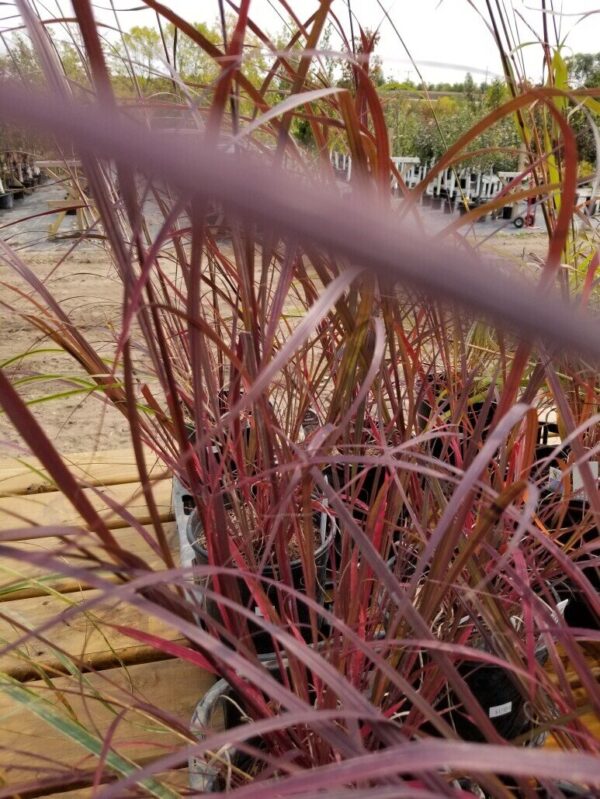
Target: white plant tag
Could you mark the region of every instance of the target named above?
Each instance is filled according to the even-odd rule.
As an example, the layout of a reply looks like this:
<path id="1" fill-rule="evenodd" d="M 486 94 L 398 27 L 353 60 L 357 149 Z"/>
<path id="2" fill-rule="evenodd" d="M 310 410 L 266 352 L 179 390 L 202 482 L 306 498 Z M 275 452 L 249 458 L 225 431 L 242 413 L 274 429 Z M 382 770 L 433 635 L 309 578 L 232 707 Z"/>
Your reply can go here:
<path id="1" fill-rule="evenodd" d="M 548 472 L 548 486 L 551 490 L 555 490 L 560 486 L 562 479 L 562 472 L 560 468 L 554 467 L 549 467 Z"/>
<path id="2" fill-rule="evenodd" d="M 489 708 L 488 714 L 490 718 L 495 718 L 506 715 L 512 711 L 512 702 L 508 702 L 501 705 L 495 706 Z"/>
<path id="3" fill-rule="evenodd" d="M 265 618 L 263 613 L 258 605 L 257 604 L 254 608 L 254 614 L 259 617 L 264 618 Z"/>
<path id="4" fill-rule="evenodd" d="M 556 608 L 560 615 L 564 617 L 564 615 L 565 609 L 569 601 L 569 599 L 568 598 L 558 602 Z"/>

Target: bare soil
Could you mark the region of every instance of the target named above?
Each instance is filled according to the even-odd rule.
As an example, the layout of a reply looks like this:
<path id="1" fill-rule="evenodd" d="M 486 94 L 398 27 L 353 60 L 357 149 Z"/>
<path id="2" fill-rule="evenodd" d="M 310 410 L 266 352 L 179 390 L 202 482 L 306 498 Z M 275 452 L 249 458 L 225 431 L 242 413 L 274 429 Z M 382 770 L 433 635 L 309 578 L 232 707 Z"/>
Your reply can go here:
<path id="1" fill-rule="evenodd" d="M 23 397 L 32 403 L 31 410 L 54 443 L 63 453 L 127 447 L 129 443 L 128 426 L 122 414 L 104 403 L 98 395 L 84 391 L 73 393 L 73 385 L 66 377 L 82 377 L 82 370 L 71 357 L 61 352 L 32 322 L 22 316 L 23 311 L 32 314 L 33 308 L 18 292 L 31 292 L 25 281 L 18 276 L 8 261 L 15 258 L 25 264 L 46 285 L 77 327 L 82 329 L 107 359 L 112 354 L 121 311 L 122 288 L 101 242 L 68 240 L 47 242 L 46 229 L 51 216 L 18 222 L 23 218 L 47 209 L 46 199 L 54 195 L 37 192 L 12 211 L 0 212 L 1 235 L 14 251 L 12 256 L 3 246 L 0 252 L 0 365 L 16 358 L 5 368 Z M 493 257 L 524 264 L 531 264 L 544 257 L 547 245 L 546 236 L 539 232 L 497 234 L 482 245 L 482 250 Z M 5 415 L 0 415 L 0 458 L 25 454 L 22 439 Z M 46 397 L 61 394 L 53 400 Z"/>
<path id="2" fill-rule="evenodd" d="M 26 290 L 24 281 L 16 279 L 13 270 L 0 260 L 0 362 L 19 358 L 7 367 L 7 371 L 23 397 L 32 402 L 31 409 L 52 440 L 65 452 L 118 448 L 129 445 L 129 437 L 125 420 L 121 413 L 102 402 L 98 396 L 84 391 L 72 393 L 74 386 L 67 378 L 84 376 L 82 370 L 72 357 L 58 350 L 57 346 L 31 322 L 20 315 L 19 310 L 31 314 L 34 309 L 14 292 L 14 288 Z M 73 323 L 83 330 L 102 354 L 109 358 L 114 350 L 113 331 L 119 322 L 121 291 L 108 258 L 99 248 L 75 250 L 53 275 L 52 268 L 61 250 L 55 247 L 19 254 L 40 280 L 44 280 L 56 298 L 68 312 Z M 5 416 L 0 416 L 0 457 L 19 453 L 14 447 L 22 440 Z M 59 395 L 54 399 L 39 401 L 50 395 Z"/>

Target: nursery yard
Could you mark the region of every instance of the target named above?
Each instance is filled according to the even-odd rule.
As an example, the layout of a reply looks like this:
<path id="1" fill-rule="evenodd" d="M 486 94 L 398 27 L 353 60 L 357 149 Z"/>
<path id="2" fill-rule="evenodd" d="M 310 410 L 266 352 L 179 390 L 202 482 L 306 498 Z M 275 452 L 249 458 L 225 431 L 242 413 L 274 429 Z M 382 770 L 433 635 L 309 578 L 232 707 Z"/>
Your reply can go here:
<path id="1" fill-rule="evenodd" d="M 24 282 L 20 283 L 10 267 L 0 261 L 0 302 L 3 308 L 0 318 L 0 363 L 16 359 L 10 366 L 11 374 L 18 380 L 23 396 L 36 403 L 35 414 L 61 452 L 94 451 L 118 448 L 129 445 L 129 432 L 123 416 L 111 406 L 107 406 L 95 396 L 89 396 L 85 390 L 72 394 L 73 386 L 57 382 L 57 376 L 81 376 L 71 358 L 58 350 L 44 334 L 16 313 L 16 308 L 25 307 L 13 288 L 28 290 Z M 10 241 L 18 247 L 19 255 L 41 281 L 45 281 L 78 329 L 85 331 L 106 357 L 110 358 L 114 348 L 114 331 L 120 325 L 122 287 L 101 244 L 94 241 L 81 242 L 74 239 L 51 242 L 45 239 L 48 217 L 18 223 L 19 216 L 44 210 L 42 201 L 36 195 L 14 211 L 1 217 L 10 227 Z M 519 265 L 528 264 L 537 271 L 536 258 L 544 258 L 548 240 L 545 234 L 534 231 L 525 233 L 501 232 L 484 242 L 482 249 L 491 257 Z M 19 440 L 13 428 L 0 415 L 0 456 L 15 454 L 14 446 Z M 490 234 L 476 228 L 469 240 L 478 241 Z M 43 397 L 59 394 L 58 398 L 39 402 Z M 58 258 L 65 259 L 56 267 Z"/>
<path id="2" fill-rule="evenodd" d="M 600 325 L 598 147 L 600 56 L 566 35 L 591 30 L 586 13 L 502 0 L 477 10 L 463 0 L 445 23 L 434 0 L 422 24 L 413 25 L 413 9 L 336 0 L 301 2 L 268 2 L 283 28 L 276 30 L 256 2 L 196 4 L 197 10 L 146 0 L 132 9 L 77 0 L 69 17 L 24 0 L 4 18 L 0 45 L 0 799 L 110 799 L 200 796 L 367 799 L 424 796 L 440 799 L 594 799 L 600 798 L 600 465 Z M 431 83 L 425 72 L 433 65 L 469 69 L 462 83 Z M 435 28 L 453 48 L 445 53 L 434 43 Z M 537 40 L 535 73 L 526 63 Z"/>

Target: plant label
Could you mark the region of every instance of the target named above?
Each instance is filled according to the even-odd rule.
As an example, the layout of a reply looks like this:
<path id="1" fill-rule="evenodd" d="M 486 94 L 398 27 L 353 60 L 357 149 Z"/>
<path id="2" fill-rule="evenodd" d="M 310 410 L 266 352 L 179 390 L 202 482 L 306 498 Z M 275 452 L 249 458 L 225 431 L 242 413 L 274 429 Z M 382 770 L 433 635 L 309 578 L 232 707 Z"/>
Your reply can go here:
<path id="1" fill-rule="evenodd" d="M 554 467 L 550 467 L 548 470 L 548 481 L 547 488 L 552 491 L 557 491 L 561 489 L 562 479 L 563 474 L 560 468 Z"/>
<path id="2" fill-rule="evenodd" d="M 490 707 L 488 712 L 489 718 L 495 718 L 506 715 L 512 711 L 512 702 L 507 702 L 497 706 Z"/>

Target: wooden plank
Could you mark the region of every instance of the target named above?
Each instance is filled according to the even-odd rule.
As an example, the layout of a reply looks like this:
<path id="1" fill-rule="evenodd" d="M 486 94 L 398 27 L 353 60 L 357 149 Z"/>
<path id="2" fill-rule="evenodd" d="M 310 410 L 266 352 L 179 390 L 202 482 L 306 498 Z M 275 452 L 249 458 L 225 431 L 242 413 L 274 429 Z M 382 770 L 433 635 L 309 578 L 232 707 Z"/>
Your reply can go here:
<path id="1" fill-rule="evenodd" d="M 31 495 L 0 498 L 0 531 L 30 526 L 55 525 L 81 525 L 82 521 L 67 498 L 61 492 L 53 491 Z M 114 485 L 103 492 L 114 501 L 128 510 L 142 524 L 150 523 L 150 516 L 139 483 L 134 483 Z M 164 478 L 153 483 L 153 492 L 162 520 L 171 520 L 171 480 Z M 110 529 L 128 526 L 127 522 L 108 507 L 101 497 L 91 488 L 82 490 L 93 506 L 100 511 Z"/>
<path id="2" fill-rule="evenodd" d="M 73 169 L 81 167 L 81 161 L 77 159 L 67 159 L 63 160 L 36 160 L 35 164 L 41 169 L 47 168 L 50 169 Z"/>
<path id="3" fill-rule="evenodd" d="M 177 793 L 183 792 L 187 797 L 189 790 L 189 774 L 187 768 L 184 768 L 166 773 L 157 774 L 155 778 Z M 94 799 L 98 794 L 98 788 L 79 788 L 64 792 L 48 794 L 44 794 L 44 799 Z M 148 795 L 144 788 L 136 786 L 122 796 L 125 797 L 147 796 Z M 107 785 L 103 781 L 102 785 Z"/>
<path id="4" fill-rule="evenodd" d="M 60 677 L 52 681 L 53 691 L 42 681 L 30 682 L 26 687 L 47 700 L 63 718 L 78 721 L 103 740 L 110 730 L 113 748 L 137 764 L 144 765 L 179 748 L 187 742 L 184 730 L 188 727 L 195 705 L 215 681 L 212 675 L 190 664 L 175 660 L 166 660 L 86 675 L 84 685 L 76 677 Z M 5 788 L 46 775 L 54 767 L 57 778 L 64 774 L 66 786 L 76 770 L 92 771 L 98 762 L 96 756 L 87 752 L 75 741 L 58 733 L 52 726 L 5 694 L 0 693 L 0 783 Z M 158 708 L 185 728 L 179 734 L 144 712 L 144 705 Z M 93 695 L 94 690 L 102 694 L 103 702 Z M 124 710 L 121 719 L 115 715 Z"/>
<path id="5" fill-rule="evenodd" d="M 185 739 L 153 722 L 132 707 L 135 703 L 146 702 L 165 711 L 184 725 L 188 724 L 197 701 L 213 683 L 213 676 L 182 661 L 167 660 L 87 675 L 85 686 L 72 676 L 53 679 L 54 695 L 43 682 L 29 683 L 27 687 L 48 700 L 66 717 L 78 720 L 102 738 L 115 720 L 114 712 L 104 703 L 90 697 L 91 689 L 97 690 L 116 707 L 128 709 L 114 729 L 113 746 L 120 752 L 142 766 L 179 746 Z M 48 771 L 49 764 L 54 764 L 58 775 L 63 772 L 67 781 L 76 769 L 91 770 L 96 764 L 95 757 L 87 754 L 77 743 L 56 733 L 45 721 L 21 708 L 13 699 L 0 693 L 0 779 L 8 786 L 15 785 L 22 780 L 32 780 Z M 71 799 L 76 796 L 85 797 L 85 793 L 71 792 L 61 799 Z"/>
<path id="6" fill-rule="evenodd" d="M 106 597 L 90 611 L 78 613 L 61 622 L 61 614 L 78 604 L 100 597 L 103 592 L 95 590 L 84 590 L 65 595 L 28 598 L 3 603 L 1 607 L 0 628 L 0 640 L 4 645 L 18 642 L 24 634 L 23 628 L 34 629 L 52 620 L 57 622 L 44 632 L 44 640 L 32 638 L 16 650 L 0 656 L 0 670 L 19 680 L 29 679 L 40 675 L 36 668 L 43 668 L 53 674 L 64 672 L 65 666 L 60 659 L 60 651 L 73 659 L 80 667 L 97 670 L 109 668 L 120 663 L 136 663 L 159 659 L 162 654 L 155 649 L 139 643 L 108 625 L 115 623 L 172 641 L 184 640 L 179 632 L 170 625 L 123 602 L 113 601 Z"/>
<path id="7" fill-rule="evenodd" d="M 115 449 L 117 450 L 68 454 L 62 457 L 76 478 L 86 485 L 93 486 L 107 486 L 135 482 L 139 482 L 139 475 L 134 455 L 131 449 Z M 35 494 L 54 491 L 55 487 L 40 463 L 36 458 L 26 457 L 0 460 L 0 497 Z M 155 479 L 168 474 L 166 469 L 151 450 L 145 449 L 146 462 L 150 475 Z"/>
<path id="8" fill-rule="evenodd" d="M 70 593 L 89 586 L 59 573 L 50 573 L 46 570 L 23 559 L 18 555 L 19 559 L 12 559 L 7 556 L 0 560 L 0 603 L 13 600 L 46 595 L 50 592 Z M 91 568 L 92 560 L 71 554 L 76 551 L 72 549 L 67 551 L 63 542 L 54 536 L 27 540 L 4 545 L 16 552 L 47 553 L 60 553 L 61 560 L 81 568 Z M 124 549 L 141 557 L 154 570 L 164 567 L 164 561 L 145 541 L 138 530 L 129 527 L 115 530 L 115 537 Z M 178 563 L 178 540 L 175 522 L 166 522 L 164 529 L 176 562 Z M 98 545 L 96 538 L 91 534 L 84 539 L 86 547 L 91 554 L 106 559 L 102 546 Z M 117 577 L 111 572 L 99 572 L 104 579 L 117 583 Z M 154 538 L 153 528 L 145 527 L 148 534 Z"/>
<path id="9" fill-rule="evenodd" d="M 82 201 L 81 198 L 68 198 L 56 200 L 48 200 L 47 203 L 48 210 L 61 210 L 63 209 L 68 210 L 76 204 L 80 205 Z"/>
<path id="10" fill-rule="evenodd" d="M 588 704 L 588 690 L 583 686 L 579 673 L 572 665 L 566 652 L 559 646 L 558 652 L 562 665 L 565 670 L 565 675 L 577 707 L 584 709 Z M 582 647 L 584 651 L 586 662 L 593 677 L 597 682 L 600 690 L 600 648 L 595 644 L 584 643 Z M 600 718 L 593 712 L 589 712 L 585 708 L 580 717 L 580 721 L 589 733 L 600 743 Z M 544 748 L 555 749 L 573 749 L 568 736 L 556 735 L 550 733 L 544 744 Z M 546 668 L 554 685 L 559 685 L 558 678 L 552 668 L 550 660 Z"/>
<path id="11" fill-rule="evenodd" d="M 592 713 L 585 713 L 580 716 L 580 721 L 585 728 L 594 738 L 600 745 L 600 720 L 596 714 Z M 550 733 L 544 744 L 544 748 L 554 750 L 560 749 L 563 750 L 569 750 L 574 748 L 566 737 L 562 742 L 562 736 Z"/>
<path id="12" fill-rule="evenodd" d="M 66 211 L 61 211 L 63 212 L 58 212 L 53 221 L 49 223 L 48 230 L 48 238 L 53 239 L 57 237 L 59 230 L 66 218 Z"/>

